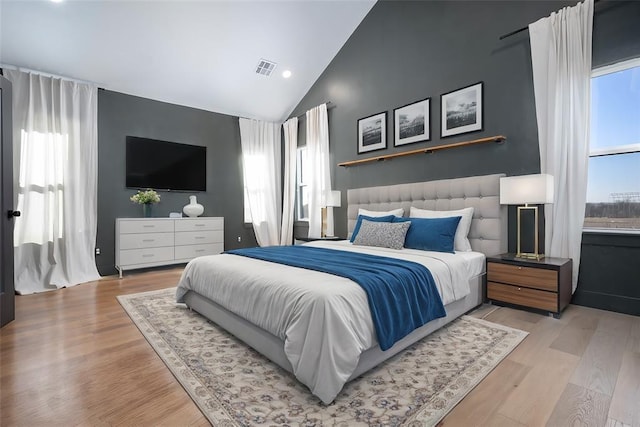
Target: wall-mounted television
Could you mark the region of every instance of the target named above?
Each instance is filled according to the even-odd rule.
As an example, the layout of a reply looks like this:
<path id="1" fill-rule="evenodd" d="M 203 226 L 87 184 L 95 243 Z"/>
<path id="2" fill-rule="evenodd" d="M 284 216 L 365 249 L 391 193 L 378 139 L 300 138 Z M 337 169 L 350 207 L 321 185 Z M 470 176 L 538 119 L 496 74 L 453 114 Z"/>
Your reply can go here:
<path id="1" fill-rule="evenodd" d="M 126 187 L 142 189 L 149 188 L 157 190 L 190 191 L 206 191 L 206 147 L 178 143 L 131 136 L 126 136 Z"/>

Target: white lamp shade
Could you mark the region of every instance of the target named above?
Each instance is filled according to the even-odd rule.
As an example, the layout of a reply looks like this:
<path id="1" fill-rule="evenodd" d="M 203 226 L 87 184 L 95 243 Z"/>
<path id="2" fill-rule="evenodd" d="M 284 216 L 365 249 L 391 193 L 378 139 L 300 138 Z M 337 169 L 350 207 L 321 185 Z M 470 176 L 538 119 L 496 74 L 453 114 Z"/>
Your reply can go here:
<path id="1" fill-rule="evenodd" d="M 339 191 L 331 191 L 326 205 L 328 207 L 341 207 L 341 192 Z"/>
<path id="2" fill-rule="evenodd" d="M 532 175 L 527 175 L 507 177 L 500 178 L 500 203 L 508 205 L 533 204 L 544 204 L 553 203 L 554 193 L 554 185 L 553 176 L 546 174 L 534 174 Z"/>

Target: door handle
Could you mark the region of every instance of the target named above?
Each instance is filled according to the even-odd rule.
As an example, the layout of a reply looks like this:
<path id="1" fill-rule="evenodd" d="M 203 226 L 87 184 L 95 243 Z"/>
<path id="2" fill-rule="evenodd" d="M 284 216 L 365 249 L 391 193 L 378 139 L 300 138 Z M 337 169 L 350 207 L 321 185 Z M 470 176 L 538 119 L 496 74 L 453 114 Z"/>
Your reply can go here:
<path id="1" fill-rule="evenodd" d="M 12 219 L 13 217 L 17 217 L 21 216 L 21 212 L 19 211 L 9 210 L 8 209 L 7 214 L 8 219 Z"/>

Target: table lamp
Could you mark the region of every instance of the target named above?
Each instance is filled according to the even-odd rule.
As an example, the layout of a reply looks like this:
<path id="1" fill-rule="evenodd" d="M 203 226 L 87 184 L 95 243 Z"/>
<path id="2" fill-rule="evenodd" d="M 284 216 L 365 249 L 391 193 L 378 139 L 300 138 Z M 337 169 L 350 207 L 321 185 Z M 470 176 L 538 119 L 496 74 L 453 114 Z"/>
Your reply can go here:
<path id="1" fill-rule="evenodd" d="M 544 253 L 539 253 L 539 217 L 538 206 L 529 206 L 529 204 L 548 204 L 553 202 L 554 192 L 554 187 L 553 176 L 546 174 L 533 174 L 500 178 L 500 203 L 508 205 L 525 205 L 517 207 L 517 250 L 516 257 L 541 260 L 539 259 L 544 258 Z M 523 211 L 532 211 L 534 216 L 534 248 L 533 252 L 523 252 L 521 244 L 522 224 L 522 215 Z"/>
<path id="2" fill-rule="evenodd" d="M 324 201 L 322 209 L 322 228 L 321 237 L 327 237 L 327 230 L 331 231 L 331 238 L 333 235 L 333 209 L 329 210 L 327 208 L 341 207 L 341 191 L 329 191 L 328 197 Z"/>

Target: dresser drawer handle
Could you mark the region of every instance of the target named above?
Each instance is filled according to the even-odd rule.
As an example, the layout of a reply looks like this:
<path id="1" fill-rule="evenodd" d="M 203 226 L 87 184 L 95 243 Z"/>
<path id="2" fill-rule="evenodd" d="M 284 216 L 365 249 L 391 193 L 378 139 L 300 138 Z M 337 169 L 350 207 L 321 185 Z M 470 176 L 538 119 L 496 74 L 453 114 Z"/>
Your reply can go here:
<path id="1" fill-rule="evenodd" d="M 143 242 L 153 242 L 156 240 L 154 239 L 144 239 Z"/>
<path id="2" fill-rule="evenodd" d="M 143 228 L 155 228 L 155 225 L 143 225 Z"/>
<path id="3" fill-rule="evenodd" d="M 520 266 L 519 265 L 518 270 L 522 270 L 522 267 Z"/>
<path id="4" fill-rule="evenodd" d="M 521 291 L 521 288 L 519 287 L 516 289 L 519 291 Z"/>
<path id="5" fill-rule="evenodd" d="M 146 254 L 142 255 L 144 257 L 142 258 L 147 258 L 154 257 L 154 255 L 152 254 Z"/>
<path id="6" fill-rule="evenodd" d="M 205 252 L 205 250 L 203 249 L 199 249 L 194 252 Z"/>
<path id="7" fill-rule="evenodd" d="M 193 225 L 196 227 L 202 227 L 206 225 L 204 224 L 197 224 L 197 223 Z"/>
<path id="8" fill-rule="evenodd" d="M 205 239 L 205 236 L 196 236 L 195 238 L 196 240 L 200 240 Z"/>

